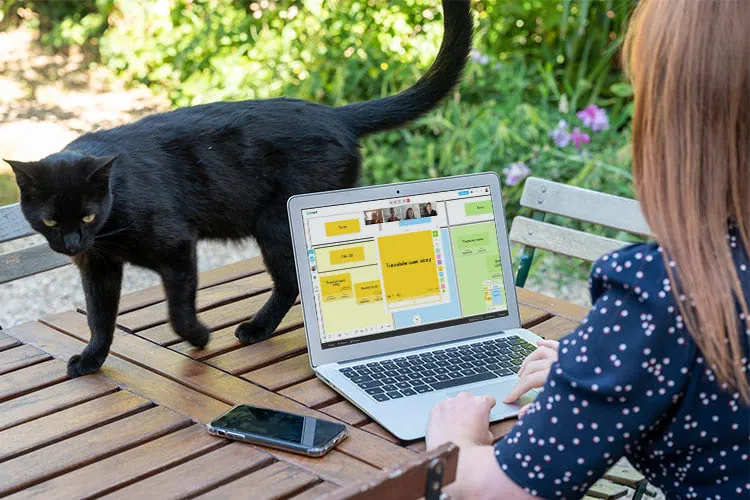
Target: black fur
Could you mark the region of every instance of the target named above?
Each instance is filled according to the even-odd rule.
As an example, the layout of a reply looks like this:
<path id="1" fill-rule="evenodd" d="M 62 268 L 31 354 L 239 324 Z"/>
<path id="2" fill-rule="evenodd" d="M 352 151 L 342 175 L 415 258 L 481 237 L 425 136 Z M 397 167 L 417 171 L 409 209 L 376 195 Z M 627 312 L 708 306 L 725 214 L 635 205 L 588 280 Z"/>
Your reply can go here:
<path id="1" fill-rule="evenodd" d="M 166 291 L 170 321 L 176 333 L 197 347 L 206 346 L 210 331 L 196 319 L 195 302 L 197 282 L 196 244 L 199 239 L 232 240 L 255 236 L 274 284 L 271 297 L 251 321 L 241 324 L 235 332 L 241 342 L 249 344 L 269 338 L 298 295 L 285 202 L 293 194 L 353 187 L 358 181 L 361 160 L 357 140 L 364 135 L 404 125 L 432 109 L 458 82 L 470 50 L 472 26 L 468 0 L 443 0 L 445 36 L 435 63 L 415 86 L 395 96 L 336 108 L 299 100 L 281 99 L 206 104 L 151 116 L 129 125 L 84 135 L 57 153 L 33 163 L 10 162 L 21 190 L 21 206 L 32 227 L 44 235 L 54 250 L 71 255 L 81 272 L 92 339 L 81 355 L 72 357 L 67 368 L 71 378 L 96 371 L 107 357 L 114 330 L 124 262 L 158 271 Z M 85 224 L 81 218 L 95 214 L 94 220 Z"/>

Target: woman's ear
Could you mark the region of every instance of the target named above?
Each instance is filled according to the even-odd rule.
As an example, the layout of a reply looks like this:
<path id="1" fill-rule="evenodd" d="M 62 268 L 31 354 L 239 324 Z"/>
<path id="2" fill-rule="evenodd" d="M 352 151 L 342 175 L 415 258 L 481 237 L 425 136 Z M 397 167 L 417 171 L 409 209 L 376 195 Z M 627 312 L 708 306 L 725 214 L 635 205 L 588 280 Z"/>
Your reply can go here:
<path id="1" fill-rule="evenodd" d="M 36 184 L 35 176 L 35 171 L 37 166 L 37 162 L 23 162 L 4 159 L 4 161 L 10 165 L 15 175 L 16 183 L 22 191 L 30 189 Z"/>

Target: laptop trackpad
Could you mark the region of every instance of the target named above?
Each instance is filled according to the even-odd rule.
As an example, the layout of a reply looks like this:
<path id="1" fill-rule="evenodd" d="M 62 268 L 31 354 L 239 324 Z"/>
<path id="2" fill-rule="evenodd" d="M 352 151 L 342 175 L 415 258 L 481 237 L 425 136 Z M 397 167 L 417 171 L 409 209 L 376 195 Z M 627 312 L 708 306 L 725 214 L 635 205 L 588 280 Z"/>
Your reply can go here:
<path id="1" fill-rule="evenodd" d="M 464 390 L 460 390 L 446 395 L 452 397 L 462 392 L 468 392 L 476 396 L 487 395 L 493 396 L 497 402 L 496 406 L 492 410 L 490 416 L 490 420 L 495 420 L 515 416 L 522 406 L 534 401 L 538 394 L 537 391 L 533 390 L 526 393 L 517 401 L 511 404 L 502 403 L 503 398 L 511 391 L 516 384 L 516 381 L 508 381 L 508 382 L 488 384 L 483 386 L 474 387 Z"/>

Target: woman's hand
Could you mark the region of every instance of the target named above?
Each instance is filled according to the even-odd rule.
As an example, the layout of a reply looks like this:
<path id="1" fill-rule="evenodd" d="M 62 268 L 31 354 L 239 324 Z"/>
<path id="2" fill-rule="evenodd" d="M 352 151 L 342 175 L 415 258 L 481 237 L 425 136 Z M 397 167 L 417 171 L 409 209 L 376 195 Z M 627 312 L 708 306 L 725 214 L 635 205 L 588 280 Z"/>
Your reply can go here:
<path id="1" fill-rule="evenodd" d="M 493 438 L 489 430 L 489 413 L 496 402 L 492 396 L 474 396 L 465 392 L 443 401 L 433 408 L 428 425 L 426 439 L 427 449 L 433 449 L 446 442 L 452 442 L 460 448 L 455 482 L 449 485 L 445 490 L 452 498 L 474 500 L 496 499 L 511 500 L 527 500 L 533 498 L 507 476 L 498 465 L 492 444 Z"/>
<path id="2" fill-rule="evenodd" d="M 532 389 L 542 387 L 545 383 L 551 367 L 553 363 L 557 361 L 558 357 L 558 350 L 559 342 L 552 340 L 542 340 L 537 342 L 538 348 L 524 360 L 518 373 L 520 379 L 517 385 L 503 400 L 506 403 L 511 403 L 516 401 L 524 394 Z M 530 405 L 528 404 L 520 409 L 519 417 L 524 415 Z"/>
<path id="3" fill-rule="evenodd" d="M 448 398 L 436 405 L 431 412 L 427 429 L 426 440 L 427 449 L 432 449 L 447 442 L 452 442 L 461 447 L 468 445 L 491 445 L 493 440 L 489 428 L 489 415 L 491 408 L 497 403 L 492 396 L 476 396 L 463 392 L 454 397 Z"/>

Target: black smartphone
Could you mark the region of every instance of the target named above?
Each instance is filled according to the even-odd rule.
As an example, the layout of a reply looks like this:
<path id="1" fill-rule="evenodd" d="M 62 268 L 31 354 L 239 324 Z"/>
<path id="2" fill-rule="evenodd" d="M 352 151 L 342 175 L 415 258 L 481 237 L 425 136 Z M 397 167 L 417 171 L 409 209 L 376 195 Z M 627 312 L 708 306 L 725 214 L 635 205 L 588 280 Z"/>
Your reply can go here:
<path id="1" fill-rule="evenodd" d="M 271 447 L 315 457 L 324 455 L 347 436 L 347 429 L 344 424 L 250 405 L 238 405 L 214 420 L 208 426 L 209 433 L 230 439 Z"/>

